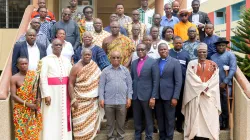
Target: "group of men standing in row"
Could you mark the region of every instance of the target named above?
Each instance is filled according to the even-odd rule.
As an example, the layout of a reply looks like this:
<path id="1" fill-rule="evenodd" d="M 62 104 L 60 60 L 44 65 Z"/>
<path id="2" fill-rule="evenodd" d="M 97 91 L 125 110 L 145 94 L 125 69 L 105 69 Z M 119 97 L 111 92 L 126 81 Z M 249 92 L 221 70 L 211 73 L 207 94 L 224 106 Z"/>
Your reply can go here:
<path id="1" fill-rule="evenodd" d="M 155 114 L 161 139 L 173 139 L 175 127 L 180 132 L 184 131 L 184 139 L 197 139 L 201 137 L 209 139 L 219 139 L 219 125 L 222 129 L 227 127 L 228 120 L 226 88 L 231 93 L 231 81 L 237 67 L 235 56 L 226 49 L 228 41 L 213 34 L 213 26 L 205 13 L 199 11 L 199 0 L 193 0 L 192 4 L 193 10 L 192 14 L 186 10 L 177 11 L 178 1 L 173 2 L 172 6 L 167 3 L 164 7 L 166 17 L 156 13 L 150 20 L 147 0 L 141 0 L 142 7 L 132 12 L 132 19 L 124 14 L 124 8 L 122 4 L 116 4 L 117 12 L 110 16 L 110 26 L 104 28 L 111 33 L 102 30 L 102 19 L 92 17 L 93 10 L 90 6 L 83 9 L 84 18 L 79 19 L 75 7 L 76 1 L 72 0 L 69 7 L 63 10 L 61 21 L 54 23 L 49 37 L 41 31 L 42 25 L 37 15 L 30 23 L 31 27 L 24 36 L 19 39 L 19 43 L 15 44 L 13 52 L 12 64 L 11 93 L 15 101 L 14 110 L 15 138 L 24 138 L 39 139 L 41 130 L 41 138 L 46 140 L 67 139 L 94 139 L 99 128 L 104 112 L 107 119 L 107 133 L 108 139 L 124 139 L 125 132 L 124 127 L 127 109 L 132 105 L 135 131 L 135 139 L 141 139 L 141 134 L 145 126 L 146 139 L 152 139 Z M 40 19 L 43 12 L 46 20 L 52 20 L 48 10 L 41 12 L 45 7 L 40 7 Z M 224 69 L 225 65 L 229 67 L 227 76 Z M 155 24 L 150 28 L 143 22 Z M 44 0 L 39 0 L 40 5 L 44 6 Z M 219 115 L 222 107 L 222 113 L 219 124 Z M 79 36 L 83 37 L 80 44 Z M 115 128 L 117 132 L 116 137 L 114 133 Z M 77 20 L 80 24 L 72 20 Z M 204 42 L 200 43 L 197 39 Z M 121 34 L 129 35 L 127 37 Z M 177 12 L 177 17 L 174 16 Z"/>

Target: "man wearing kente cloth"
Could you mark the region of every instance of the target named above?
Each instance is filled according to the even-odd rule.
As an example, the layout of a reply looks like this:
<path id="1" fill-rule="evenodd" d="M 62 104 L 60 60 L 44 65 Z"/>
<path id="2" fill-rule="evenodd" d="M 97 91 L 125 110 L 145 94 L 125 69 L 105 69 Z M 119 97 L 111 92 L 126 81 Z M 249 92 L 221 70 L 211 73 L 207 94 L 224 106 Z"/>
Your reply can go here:
<path id="1" fill-rule="evenodd" d="M 135 47 L 133 43 L 129 38 L 125 36 L 120 34 L 120 26 L 118 22 L 116 21 L 110 22 L 111 32 L 112 35 L 108 37 L 103 40 L 103 44 L 102 47 L 104 51 L 105 51 L 108 56 L 108 57 L 110 61 L 110 58 L 111 52 L 116 51 L 122 52 L 121 53 L 122 57 L 121 64 L 122 65 L 128 68 L 130 64 L 132 58 L 132 54 L 135 49 Z"/>
<path id="2" fill-rule="evenodd" d="M 185 83 L 183 99 L 182 112 L 185 117 L 184 132 L 184 139 L 189 140 L 193 139 L 195 140 L 206 139 L 219 140 L 219 116 L 221 112 L 220 98 L 219 83 L 219 70 L 215 62 L 206 59 L 207 55 L 207 45 L 204 43 L 200 43 L 197 49 L 198 53 L 198 59 L 192 61 L 188 64 Z"/>
<path id="3" fill-rule="evenodd" d="M 29 71 L 28 68 L 28 59 L 24 57 L 19 57 L 17 60 L 17 67 L 19 71 L 18 73 L 11 77 L 11 86 L 10 88 L 11 96 L 14 101 L 13 117 L 15 129 L 14 128 L 15 134 L 15 140 L 39 140 L 40 134 L 41 129 L 42 131 L 42 119 L 40 109 L 40 96 L 37 92 L 37 88 L 38 84 L 37 80 L 38 76 L 38 72 L 34 71 Z"/>
<path id="4" fill-rule="evenodd" d="M 62 47 L 63 44 L 61 40 L 55 39 L 52 43 L 52 50 L 53 54 L 49 55 L 42 59 L 42 65 L 40 77 L 41 77 L 41 84 L 42 106 L 43 122 L 43 127 L 42 140 L 71 140 L 72 138 L 71 124 L 70 107 L 70 100 L 67 89 L 68 81 L 68 77 L 72 66 L 69 60 L 65 57 L 61 55 Z"/>
<path id="5" fill-rule="evenodd" d="M 74 140 L 92 140 L 95 138 L 96 134 L 99 129 L 101 121 L 104 115 L 104 111 L 102 114 L 99 107 L 98 100 L 98 88 L 101 71 L 96 63 L 92 59 L 91 61 L 92 54 L 91 50 L 85 47 L 82 51 L 82 57 L 72 68 L 69 78 L 69 92 L 71 96 L 72 113 L 73 129 Z"/>

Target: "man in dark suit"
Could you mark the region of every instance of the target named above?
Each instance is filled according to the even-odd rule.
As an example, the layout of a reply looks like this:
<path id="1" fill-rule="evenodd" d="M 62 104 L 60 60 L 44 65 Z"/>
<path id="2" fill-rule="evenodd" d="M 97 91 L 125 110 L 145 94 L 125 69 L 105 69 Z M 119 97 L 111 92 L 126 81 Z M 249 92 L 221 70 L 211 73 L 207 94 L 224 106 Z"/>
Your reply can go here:
<path id="1" fill-rule="evenodd" d="M 33 29 L 29 29 L 26 34 L 26 41 L 16 43 L 14 46 L 12 57 L 12 73 L 13 75 L 17 73 L 18 73 L 18 69 L 16 65 L 17 65 L 17 59 L 21 56 L 28 58 L 29 62 L 29 65 L 28 70 L 36 70 L 39 60 L 46 56 L 46 46 L 45 46 L 42 44 L 34 42 L 36 41 L 36 36 L 37 34 L 35 30 Z"/>
<path id="2" fill-rule="evenodd" d="M 159 89 L 159 99 L 156 100 L 156 114 L 160 135 L 160 140 L 173 140 L 175 124 L 175 108 L 177 104 L 179 97 L 182 85 L 182 73 L 181 66 L 178 60 L 169 56 L 168 44 L 162 43 L 158 45 L 158 51 L 160 55 L 161 58 L 157 59 L 158 68 L 160 73 L 159 80 L 160 78 Z"/>
<path id="3" fill-rule="evenodd" d="M 204 31 L 205 24 L 211 24 L 211 22 L 207 14 L 208 13 L 206 13 L 199 11 L 200 3 L 200 1 L 198 0 L 193 0 L 192 3 L 192 7 L 193 11 L 191 15 L 189 16 L 188 20 L 193 23 L 196 24 L 199 31 L 199 37 L 201 38 L 199 38 L 201 42 L 202 42 L 206 35 L 205 34 L 205 29 Z"/>
<path id="4" fill-rule="evenodd" d="M 144 116 L 146 123 L 145 132 L 146 136 L 145 140 L 152 140 L 153 131 L 153 127 L 152 110 L 154 108 L 155 104 L 155 99 L 158 99 L 159 76 L 159 70 L 156 63 L 156 60 L 153 59 L 147 56 L 147 49 L 145 44 L 139 44 L 137 47 L 136 51 L 139 58 L 138 59 L 133 61 L 132 63 L 131 70 L 131 75 L 133 82 L 133 94 L 132 98 L 133 110 L 134 117 L 135 135 L 135 140 L 141 140 L 142 126 L 142 120 L 143 116 Z"/>

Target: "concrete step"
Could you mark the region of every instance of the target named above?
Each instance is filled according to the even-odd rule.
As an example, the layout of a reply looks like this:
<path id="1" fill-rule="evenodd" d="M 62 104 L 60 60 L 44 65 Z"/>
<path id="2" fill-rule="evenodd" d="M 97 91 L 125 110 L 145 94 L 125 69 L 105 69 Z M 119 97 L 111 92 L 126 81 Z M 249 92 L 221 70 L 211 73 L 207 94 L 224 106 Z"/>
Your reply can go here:
<path id="1" fill-rule="evenodd" d="M 123 140 L 134 140 L 134 121 L 135 120 L 132 119 L 128 120 L 125 124 L 125 139 Z M 106 131 L 106 121 L 104 120 L 101 124 L 101 129 L 100 133 L 96 136 L 95 140 L 107 140 Z M 220 140 L 230 140 L 230 135 L 229 130 L 224 130 L 220 131 Z M 176 131 L 175 130 L 174 139 L 175 140 L 183 140 L 184 138 L 183 139 L 183 134 Z M 158 133 L 154 133 L 153 138 L 154 140 L 158 140 L 159 139 L 159 135 Z M 146 136 L 145 135 L 145 134 L 143 131 L 142 137 Z"/>
<path id="2" fill-rule="evenodd" d="M 218 139 L 223 140 L 230 140 L 230 135 L 228 130 L 224 130 L 220 131 L 220 138 Z M 126 130 L 125 132 L 125 136 L 124 140 L 134 140 L 134 130 Z M 95 140 L 107 140 L 106 131 L 107 130 L 101 130 L 99 134 L 96 136 Z M 184 138 L 183 139 L 183 134 L 176 131 L 175 130 L 174 136 L 174 140 L 183 140 Z M 158 133 L 154 133 L 153 136 L 153 140 L 159 140 L 159 135 Z M 142 135 L 142 136 L 144 140 L 145 135 L 144 131 Z"/>

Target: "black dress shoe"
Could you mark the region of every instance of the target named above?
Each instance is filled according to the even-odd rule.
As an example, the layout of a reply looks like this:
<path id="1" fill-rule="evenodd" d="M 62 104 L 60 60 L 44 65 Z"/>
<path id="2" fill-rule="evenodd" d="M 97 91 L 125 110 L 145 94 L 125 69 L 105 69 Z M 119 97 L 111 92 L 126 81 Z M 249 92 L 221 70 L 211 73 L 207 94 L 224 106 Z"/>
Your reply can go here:
<path id="1" fill-rule="evenodd" d="M 180 132 L 178 133 L 183 133 L 185 131 L 181 128 L 176 128 L 176 131 Z"/>
<path id="2" fill-rule="evenodd" d="M 153 133 L 158 133 L 158 129 L 154 126 Z"/>

